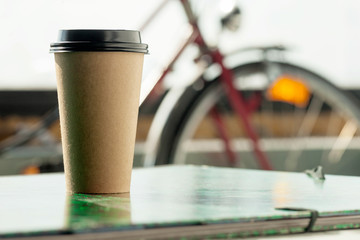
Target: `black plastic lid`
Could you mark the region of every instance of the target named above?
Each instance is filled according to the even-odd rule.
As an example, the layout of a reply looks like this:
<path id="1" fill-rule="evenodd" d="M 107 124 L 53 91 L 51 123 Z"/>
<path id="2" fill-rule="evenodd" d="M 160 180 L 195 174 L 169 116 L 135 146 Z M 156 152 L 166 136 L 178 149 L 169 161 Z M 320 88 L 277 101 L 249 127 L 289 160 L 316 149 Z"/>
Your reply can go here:
<path id="1" fill-rule="evenodd" d="M 148 54 L 148 45 L 141 43 L 141 37 L 139 31 L 127 30 L 107 30 L 77 29 L 72 30 L 59 30 L 58 42 L 50 44 L 50 52 L 54 53 L 61 52 L 93 51 L 113 51 L 132 52 Z"/>

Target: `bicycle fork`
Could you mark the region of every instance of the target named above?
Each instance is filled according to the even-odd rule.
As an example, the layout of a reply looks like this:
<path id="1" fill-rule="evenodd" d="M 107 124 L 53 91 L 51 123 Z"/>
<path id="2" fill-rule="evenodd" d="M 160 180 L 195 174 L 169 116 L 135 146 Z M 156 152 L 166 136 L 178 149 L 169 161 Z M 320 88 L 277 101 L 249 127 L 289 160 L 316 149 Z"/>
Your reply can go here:
<path id="1" fill-rule="evenodd" d="M 213 61 L 221 67 L 222 71 L 221 76 L 221 80 L 228 94 L 227 95 L 229 101 L 232 107 L 235 111 L 237 115 L 243 126 L 246 133 L 252 142 L 254 153 L 260 167 L 265 170 L 272 170 L 269 160 L 265 153 L 261 150 L 259 142 L 259 138 L 251 123 L 250 118 L 250 113 L 251 109 L 247 108 L 245 100 L 241 93 L 242 92 L 237 91 L 234 85 L 234 79 L 233 72 L 225 66 L 223 60 L 223 56 L 218 49 L 214 51 L 213 50 L 212 55 Z M 229 156 L 230 164 L 233 164 L 233 159 L 234 153 L 229 153 L 230 146 L 230 142 L 228 137 L 223 133 L 221 134 L 224 139 L 225 147 Z M 218 129 L 224 129 L 222 121 L 217 118 L 215 122 L 218 126 Z M 216 112 L 216 109 L 211 110 Z"/>

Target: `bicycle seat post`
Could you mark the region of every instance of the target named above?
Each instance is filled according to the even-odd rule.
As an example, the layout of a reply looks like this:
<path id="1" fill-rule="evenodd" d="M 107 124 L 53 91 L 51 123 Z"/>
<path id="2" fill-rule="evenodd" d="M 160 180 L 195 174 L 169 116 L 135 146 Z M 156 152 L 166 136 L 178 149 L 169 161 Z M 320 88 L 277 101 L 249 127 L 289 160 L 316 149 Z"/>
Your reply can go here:
<path id="1" fill-rule="evenodd" d="M 198 20 L 197 17 L 194 12 L 189 1 L 190 0 L 180 0 L 185 11 L 189 24 L 192 26 L 193 30 L 194 33 L 196 37 L 195 37 L 194 41 L 198 46 L 202 54 L 207 54 L 210 52 L 210 48 L 209 47 L 205 41 L 201 33 L 197 20 Z"/>
<path id="2" fill-rule="evenodd" d="M 191 5 L 189 1 L 190 0 L 180 0 L 182 5 L 184 9 L 188 19 L 191 24 L 194 24 L 195 23 L 197 18 L 196 17 L 191 7 Z"/>

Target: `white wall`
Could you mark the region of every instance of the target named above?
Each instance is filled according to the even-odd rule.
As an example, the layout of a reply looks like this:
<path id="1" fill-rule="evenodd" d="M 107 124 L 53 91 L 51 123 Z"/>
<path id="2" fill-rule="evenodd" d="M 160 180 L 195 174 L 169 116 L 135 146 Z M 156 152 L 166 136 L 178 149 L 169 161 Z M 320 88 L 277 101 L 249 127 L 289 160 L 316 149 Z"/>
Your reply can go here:
<path id="1" fill-rule="evenodd" d="M 360 68 L 358 64 L 358 56 L 360 52 L 360 2 L 355 0 L 258 0 L 254 1 L 246 0 L 238 0 L 243 10 L 243 21 L 241 31 L 225 42 L 227 46 L 236 47 L 265 44 L 282 43 L 293 48 L 290 57 L 295 61 L 316 71 L 330 78 L 334 83 L 344 87 L 360 87 Z M 49 43 L 56 40 L 57 30 L 63 28 L 109 28 L 132 29 L 138 28 L 146 15 L 150 13 L 161 0 L 98 0 L 94 1 L 86 0 L 0 0 L 0 89 L 11 89 L 48 88 L 52 89 L 56 87 L 52 55 L 48 53 Z M 150 71 L 162 52 L 168 53 L 167 48 L 171 48 L 179 38 L 176 34 L 181 33 L 179 25 L 183 20 L 180 7 L 175 3 L 168 6 L 168 12 L 164 13 L 157 21 L 156 25 L 143 34 L 143 40 L 150 45 L 151 55 L 147 56 L 147 61 L 145 65 L 145 74 Z"/>

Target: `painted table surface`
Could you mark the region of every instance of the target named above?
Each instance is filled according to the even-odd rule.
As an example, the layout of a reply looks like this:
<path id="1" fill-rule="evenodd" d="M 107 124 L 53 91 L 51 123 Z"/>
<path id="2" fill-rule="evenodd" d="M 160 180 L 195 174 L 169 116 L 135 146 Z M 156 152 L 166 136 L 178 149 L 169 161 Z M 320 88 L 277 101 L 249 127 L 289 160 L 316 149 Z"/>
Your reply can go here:
<path id="1" fill-rule="evenodd" d="M 327 176 L 325 181 L 314 180 L 304 173 L 292 173 L 208 167 L 182 166 L 166 166 L 134 170 L 131 189 L 131 194 L 96 195 L 76 194 L 67 194 L 65 190 L 64 175 L 60 173 L 29 176 L 12 176 L 0 177 L 0 235 L 7 236 L 18 233 L 65 231 L 79 232 L 106 227 L 122 229 L 135 229 L 144 226 L 174 226 L 188 224 L 218 223 L 236 221 L 246 221 L 286 218 L 309 217 L 310 212 L 278 211 L 275 207 L 293 207 L 319 210 L 321 216 L 328 216 L 340 214 L 357 214 L 360 207 L 360 191 L 356 190 L 360 183 L 360 178 L 344 176 Z"/>

